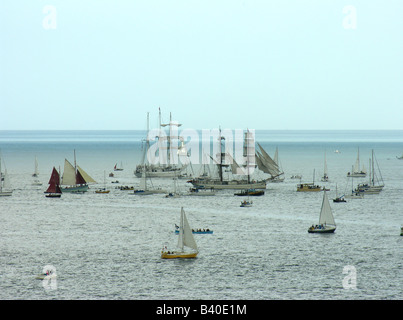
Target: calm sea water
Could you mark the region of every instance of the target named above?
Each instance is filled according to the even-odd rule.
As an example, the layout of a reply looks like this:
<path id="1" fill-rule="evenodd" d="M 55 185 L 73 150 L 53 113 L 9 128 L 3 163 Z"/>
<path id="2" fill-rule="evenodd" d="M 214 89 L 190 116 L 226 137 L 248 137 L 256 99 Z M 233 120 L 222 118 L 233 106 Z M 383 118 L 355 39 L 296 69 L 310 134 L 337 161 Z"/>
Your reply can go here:
<path id="1" fill-rule="evenodd" d="M 239 208 L 240 200 L 230 191 L 221 192 L 214 197 L 187 197 L 168 199 L 161 195 L 138 197 L 114 188 L 121 185 L 139 187 L 139 180 L 133 174 L 134 167 L 141 162 L 143 131 L 49 132 L 0 131 L 0 146 L 2 158 L 9 173 L 14 191 L 12 197 L 0 197 L 0 299 L 382 299 L 403 299 L 403 239 L 400 235 L 400 228 L 403 224 L 403 161 L 395 158 L 403 154 L 403 131 L 257 131 L 256 138 L 272 156 L 277 146 L 286 179 L 284 183 L 268 184 L 265 196 L 253 198 L 253 208 Z M 289 179 L 293 174 L 302 174 L 302 182 L 314 182 L 330 187 L 329 198 L 334 198 L 336 183 L 339 194 L 351 191 L 351 182 L 346 177 L 357 157 L 357 147 L 366 168 L 373 148 L 386 186 L 380 195 L 367 195 L 363 200 L 350 200 L 346 203 L 331 203 L 337 226 L 336 233 L 328 235 L 307 234 L 308 227 L 318 221 L 323 193 L 296 193 L 297 180 Z M 44 192 L 53 166 L 63 168 L 64 158 L 72 160 L 75 149 L 78 164 L 99 182 L 85 194 L 63 194 L 61 199 L 45 199 Z M 181 206 L 185 208 L 191 228 L 212 228 L 213 235 L 195 235 L 200 251 L 197 259 L 182 261 L 160 260 L 160 250 L 165 245 L 174 248 L 177 240 L 173 227 L 179 220 Z M 35 279 L 47 264 L 56 269 L 57 280 L 51 283 Z M 32 186 L 35 156 L 39 164 L 41 186 Z M 330 182 L 320 183 L 326 153 Z M 94 190 L 103 185 L 105 171 L 107 175 L 106 183 L 111 192 L 107 194 L 95 194 Z M 174 188 L 171 180 L 155 179 L 153 185 Z M 122 164 L 125 171 L 115 172 L 115 178 L 107 177 L 116 163 Z M 190 186 L 181 179 L 178 186 L 184 193 Z M 198 174 L 201 166 L 193 165 L 193 174 Z M 356 179 L 354 185 L 367 179 Z"/>

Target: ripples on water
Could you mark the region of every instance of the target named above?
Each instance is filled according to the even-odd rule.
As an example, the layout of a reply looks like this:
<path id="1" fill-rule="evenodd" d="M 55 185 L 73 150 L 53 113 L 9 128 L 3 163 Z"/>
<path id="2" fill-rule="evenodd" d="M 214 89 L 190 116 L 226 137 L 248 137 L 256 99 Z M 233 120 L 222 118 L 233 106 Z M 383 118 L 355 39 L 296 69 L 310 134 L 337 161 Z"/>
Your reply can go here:
<path id="1" fill-rule="evenodd" d="M 93 193 L 95 186 L 84 195 L 64 194 L 61 199 L 46 199 L 43 193 L 52 167 L 42 167 L 40 179 L 44 183 L 42 187 L 31 186 L 33 164 L 19 163 L 17 153 L 7 155 L 7 164 L 15 190 L 13 196 L 0 198 L 0 241 L 1 257 L 0 298 L 5 299 L 402 299 L 403 267 L 403 237 L 398 236 L 402 222 L 403 162 L 392 158 L 401 151 L 386 146 L 378 158 L 386 186 L 381 194 L 339 204 L 331 203 L 337 224 L 336 233 L 328 235 L 307 234 L 307 227 L 317 222 L 323 193 L 304 194 L 295 192 L 298 181 L 287 179 L 293 174 L 302 172 L 308 183 L 315 163 L 318 173 L 323 167 L 323 154 L 321 145 L 317 153 L 295 159 L 291 149 L 283 148 L 283 165 L 286 172 L 286 183 L 269 185 L 265 196 L 253 198 L 253 208 L 239 208 L 241 197 L 234 197 L 231 192 L 222 192 L 214 197 L 187 197 L 167 200 L 161 195 L 139 197 L 114 189 L 115 185 L 107 183 L 112 192 L 107 195 Z M 177 237 L 174 233 L 174 224 L 179 223 L 180 206 L 184 207 L 192 227 L 214 229 L 214 235 L 195 235 L 200 251 L 197 260 L 161 260 L 159 254 L 163 245 L 176 246 Z M 353 146 L 348 154 L 328 154 L 329 174 L 331 178 L 329 198 L 333 198 L 336 182 L 340 193 L 347 189 L 345 175 L 355 159 L 355 152 Z M 99 181 L 103 181 L 103 170 L 113 167 L 115 161 L 109 156 L 89 166 L 90 157 L 81 151 L 82 167 Z M 53 265 L 57 271 L 57 290 L 45 290 L 42 281 L 34 279 L 45 265 Z M 343 289 L 343 267 L 353 265 L 357 272 L 357 290 Z M 139 180 L 132 175 L 135 163 L 127 162 L 125 171 L 116 173 L 123 185 L 139 185 Z M 181 191 L 188 190 L 185 181 L 181 181 Z M 170 181 L 155 182 L 170 188 Z M 120 158 L 118 149 L 112 158 Z M 41 163 L 49 163 L 52 159 L 42 159 Z M 69 157 L 70 148 L 61 158 Z M 28 161 L 33 163 L 33 152 Z M 122 157 L 131 156 L 124 151 Z M 3 146 L 2 155 L 7 153 Z"/>

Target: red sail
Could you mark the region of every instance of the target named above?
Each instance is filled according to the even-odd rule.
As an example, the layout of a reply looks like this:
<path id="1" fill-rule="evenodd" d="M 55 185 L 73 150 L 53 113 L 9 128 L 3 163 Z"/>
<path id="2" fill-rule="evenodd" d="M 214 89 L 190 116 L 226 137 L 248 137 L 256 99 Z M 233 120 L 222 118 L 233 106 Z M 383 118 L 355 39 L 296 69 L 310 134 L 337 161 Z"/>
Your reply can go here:
<path id="1" fill-rule="evenodd" d="M 61 193 L 61 190 L 59 186 L 60 180 L 59 174 L 55 168 L 54 166 L 53 169 L 49 182 L 48 181 L 49 186 L 45 193 Z"/>
<path id="2" fill-rule="evenodd" d="M 79 170 L 77 170 L 76 179 L 76 184 L 86 184 L 86 181 L 85 180 L 82 176 Z"/>
<path id="3" fill-rule="evenodd" d="M 54 166 L 53 169 L 49 182 L 47 183 L 51 185 L 53 184 L 54 185 L 59 185 L 60 183 L 60 178 L 59 174 L 55 168 Z"/>

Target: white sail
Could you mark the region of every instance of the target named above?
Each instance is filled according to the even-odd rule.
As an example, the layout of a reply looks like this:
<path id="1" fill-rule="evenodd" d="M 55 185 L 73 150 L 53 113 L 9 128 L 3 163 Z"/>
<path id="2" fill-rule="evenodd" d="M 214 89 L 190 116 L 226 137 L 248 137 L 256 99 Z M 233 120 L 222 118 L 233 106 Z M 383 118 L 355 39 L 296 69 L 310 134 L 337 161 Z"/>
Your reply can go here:
<path id="1" fill-rule="evenodd" d="M 75 169 L 70 162 L 66 159 L 65 160 L 64 169 L 61 185 L 75 185 L 76 183 L 76 178 Z"/>
<path id="2" fill-rule="evenodd" d="M 324 191 L 324 194 L 322 204 L 319 221 L 319 224 L 327 225 L 331 225 L 335 226 L 336 225 L 332 212 L 328 198 L 326 191 Z"/>
<path id="3" fill-rule="evenodd" d="M 35 166 L 34 175 L 35 177 L 39 175 L 38 166 L 37 156 L 36 158 L 35 156 Z"/>
<path id="4" fill-rule="evenodd" d="M 183 208 L 182 206 L 181 211 L 181 216 L 179 234 L 178 242 L 178 246 L 183 252 L 185 246 L 193 249 L 197 251 L 198 251 L 197 245 L 193 236 L 192 231 L 190 227 Z"/>
<path id="5" fill-rule="evenodd" d="M 77 165 L 78 171 L 79 171 L 81 175 L 87 183 L 96 183 L 96 181 L 86 173 L 83 169 L 78 166 Z"/>

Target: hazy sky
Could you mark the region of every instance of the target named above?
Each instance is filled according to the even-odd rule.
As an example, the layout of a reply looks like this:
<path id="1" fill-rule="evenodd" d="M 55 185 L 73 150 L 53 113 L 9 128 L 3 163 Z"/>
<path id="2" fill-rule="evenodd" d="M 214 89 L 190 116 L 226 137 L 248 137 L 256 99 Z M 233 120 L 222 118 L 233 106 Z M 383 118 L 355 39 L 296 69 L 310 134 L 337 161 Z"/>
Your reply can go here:
<path id="1" fill-rule="evenodd" d="M 403 0 L 326 1 L 248 0 L 144 0 L 121 1 L 1 0 L 0 5 L 0 130 L 25 129 L 146 129 L 146 112 L 150 112 L 151 127 L 158 124 L 158 106 L 162 110 L 164 121 L 168 121 L 169 111 L 185 128 L 280 129 L 403 129 Z"/>

